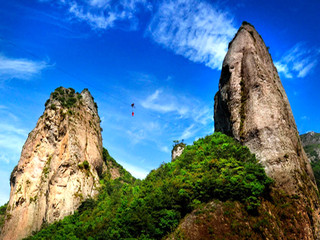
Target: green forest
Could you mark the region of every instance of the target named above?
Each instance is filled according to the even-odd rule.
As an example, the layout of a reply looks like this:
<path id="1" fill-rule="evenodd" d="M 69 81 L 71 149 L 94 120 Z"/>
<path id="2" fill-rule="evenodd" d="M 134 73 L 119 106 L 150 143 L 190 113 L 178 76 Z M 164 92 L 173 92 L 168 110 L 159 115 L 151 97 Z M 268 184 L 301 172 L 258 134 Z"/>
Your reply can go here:
<path id="1" fill-rule="evenodd" d="M 267 196 L 272 180 L 266 176 L 263 168 L 246 146 L 241 145 L 233 139 L 221 133 L 215 133 L 198 140 L 186 147 L 181 156 L 169 163 L 163 163 L 159 168 L 152 170 L 144 180 L 135 179 L 121 167 L 122 175 L 119 179 L 112 180 L 107 172 L 103 177 L 101 181 L 100 193 L 97 199 L 86 199 L 74 214 L 50 225 L 44 225 L 42 230 L 27 239 L 161 239 L 170 233 L 176 228 L 183 217 L 195 209 L 214 199 L 224 201 L 228 200 L 238 201 L 244 205 L 249 214 L 254 214 L 260 204 L 261 197 Z M 104 161 L 116 163 L 104 149 Z"/>

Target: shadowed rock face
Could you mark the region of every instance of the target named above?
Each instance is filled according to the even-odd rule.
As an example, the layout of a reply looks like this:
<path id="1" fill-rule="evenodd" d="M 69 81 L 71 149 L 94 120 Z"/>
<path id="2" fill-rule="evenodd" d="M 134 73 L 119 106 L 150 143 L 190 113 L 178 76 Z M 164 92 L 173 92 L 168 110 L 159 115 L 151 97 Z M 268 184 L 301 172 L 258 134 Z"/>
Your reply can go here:
<path id="1" fill-rule="evenodd" d="M 89 91 L 85 90 L 80 93 L 75 93 L 73 89 L 67 89 L 60 87 L 50 96 L 43 114 L 39 119 L 35 128 L 29 135 L 24 145 L 19 163 L 12 172 L 10 181 L 11 187 L 10 198 L 7 211 L 7 218 L 4 225 L 1 239 L 15 240 L 23 238 L 40 229 L 42 224 L 53 222 L 73 213 L 79 206 L 82 201 L 96 195 L 99 182 L 99 174 L 106 168 L 102 156 L 102 140 L 100 128 L 100 119 L 98 115 L 97 108 Z"/>
<path id="2" fill-rule="evenodd" d="M 233 137 L 248 147 L 257 157 L 264 166 L 267 174 L 275 180 L 275 187 L 290 195 L 298 195 L 301 199 L 301 209 L 296 210 L 302 212 L 309 223 L 309 228 L 305 230 L 306 238 L 312 239 L 318 237 L 319 227 L 319 200 L 312 170 L 306 155 L 302 147 L 293 115 L 285 92 L 271 57 L 261 37 L 251 24 L 244 22 L 229 45 L 229 49 L 223 63 L 219 86 L 219 90 L 216 95 L 214 109 L 215 131 L 219 131 Z M 312 214 L 307 213 L 307 208 L 312 209 Z"/>

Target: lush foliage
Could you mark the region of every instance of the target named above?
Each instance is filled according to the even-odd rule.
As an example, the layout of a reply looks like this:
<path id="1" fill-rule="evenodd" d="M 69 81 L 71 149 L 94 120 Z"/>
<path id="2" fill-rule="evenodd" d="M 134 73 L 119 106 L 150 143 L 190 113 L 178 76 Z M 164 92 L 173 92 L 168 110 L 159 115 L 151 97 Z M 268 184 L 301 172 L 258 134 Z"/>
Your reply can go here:
<path id="1" fill-rule="evenodd" d="M 158 169 L 154 170 L 142 181 L 138 180 L 134 181 L 128 177 L 112 180 L 106 175 L 102 181 L 100 194 L 97 200 L 90 199 L 85 201 L 74 215 L 67 217 L 63 220 L 47 227 L 34 236 L 34 239 L 154 239 L 160 239 L 175 229 L 182 217 L 211 199 L 228 200 L 238 200 L 246 205 L 247 210 L 254 211 L 260 204 L 260 197 L 268 192 L 268 187 L 272 181 L 266 175 L 262 167 L 246 147 L 242 146 L 231 138 L 219 133 L 197 140 L 193 145 L 186 147 L 182 155 L 170 163 L 162 164 Z M 110 155 L 105 152 L 105 156 Z"/>
<path id="2" fill-rule="evenodd" d="M 74 105 L 78 102 L 76 101 L 81 99 L 81 95 L 79 93 L 75 93 L 75 90 L 71 88 L 65 89 L 62 87 L 60 87 L 56 89 L 55 90 L 52 94 L 52 98 L 59 101 L 63 107 L 70 108 L 74 106 Z M 50 107 L 51 109 L 55 110 L 56 108 L 55 104 L 51 104 Z M 48 99 L 45 104 L 46 107 L 49 104 L 50 100 L 51 99 Z"/>
<path id="3" fill-rule="evenodd" d="M 0 232 L 1 234 L 2 225 L 3 227 L 6 211 L 6 210 L 8 203 L 7 203 L 2 206 L 0 206 Z"/>
<path id="4" fill-rule="evenodd" d="M 0 206 L 0 215 L 4 215 L 6 211 L 7 205 L 9 203 L 7 203 L 2 206 Z"/>

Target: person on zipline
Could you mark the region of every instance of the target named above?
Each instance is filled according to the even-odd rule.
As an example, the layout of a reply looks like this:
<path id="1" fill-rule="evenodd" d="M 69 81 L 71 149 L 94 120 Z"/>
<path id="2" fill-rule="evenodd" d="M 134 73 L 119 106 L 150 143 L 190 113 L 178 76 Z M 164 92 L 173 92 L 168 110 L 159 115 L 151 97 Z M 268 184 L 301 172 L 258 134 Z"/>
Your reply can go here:
<path id="1" fill-rule="evenodd" d="M 133 107 L 134 109 L 135 107 L 134 103 L 131 104 L 132 110 L 132 118 L 134 115 Z"/>

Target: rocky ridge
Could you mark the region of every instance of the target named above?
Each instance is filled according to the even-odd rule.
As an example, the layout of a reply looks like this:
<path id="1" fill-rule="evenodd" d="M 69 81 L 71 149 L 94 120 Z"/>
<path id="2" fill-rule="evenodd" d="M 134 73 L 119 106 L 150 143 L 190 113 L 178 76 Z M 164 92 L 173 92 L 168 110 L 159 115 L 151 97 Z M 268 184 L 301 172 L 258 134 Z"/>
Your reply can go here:
<path id="1" fill-rule="evenodd" d="M 51 95 L 45 106 L 45 111 L 38 121 L 36 126 L 30 133 L 23 147 L 19 163 L 14 169 L 10 178 L 11 192 L 1 239 L 20 239 L 29 235 L 34 231 L 38 231 L 43 224 L 51 223 L 73 213 L 84 199 L 95 197 L 98 193 L 99 177 L 106 168 L 102 155 L 102 141 L 100 125 L 100 119 L 98 115 L 97 106 L 88 90 L 84 89 L 81 93 L 77 93 L 72 89 L 58 87 Z"/>

